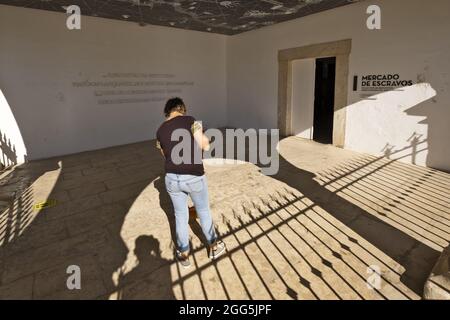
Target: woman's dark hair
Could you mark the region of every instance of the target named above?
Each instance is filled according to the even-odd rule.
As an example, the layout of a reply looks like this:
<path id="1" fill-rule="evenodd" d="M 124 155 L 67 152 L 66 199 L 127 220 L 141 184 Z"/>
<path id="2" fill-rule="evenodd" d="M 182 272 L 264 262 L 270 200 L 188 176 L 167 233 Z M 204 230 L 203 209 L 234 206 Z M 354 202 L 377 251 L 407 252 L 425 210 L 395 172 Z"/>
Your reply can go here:
<path id="1" fill-rule="evenodd" d="M 184 103 L 182 99 L 177 97 L 168 100 L 165 106 L 164 111 L 166 117 L 169 117 L 171 112 L 177 111 L 183 114 L 186 113 L 186 108 Z"/>

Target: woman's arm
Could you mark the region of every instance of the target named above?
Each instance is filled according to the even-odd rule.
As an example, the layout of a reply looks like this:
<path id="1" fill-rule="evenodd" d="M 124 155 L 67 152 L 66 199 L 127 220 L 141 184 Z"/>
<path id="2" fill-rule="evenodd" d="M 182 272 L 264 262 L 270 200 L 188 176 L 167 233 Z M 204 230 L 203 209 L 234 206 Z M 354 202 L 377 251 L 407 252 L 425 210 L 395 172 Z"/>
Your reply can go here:
<path id="1" fill-rule="evenodd" d="M 208 137 L 203 133 L 203 129 L 201 123 L 196 121 L 193 125 L 192 128 L 193 135 L 195 140 L 202 150 L 207 151 L 210 149 L 210 142 Z"/>
<path id="2" fill-rule="evenodd" d="M 156 142 L 156 148 L 159 149 L 163 157 L 165 158 L 165 155 L 160 143 L 158 139 Z"/>
<path id="3" fill-rule="evenodd" d="M 194 138 L 199 146 L 200 146 L 202 150 L 207 151 L 210 149 L 210 142 L 208 138 L 202 131 L 199 131 L 194 134 Z"/>

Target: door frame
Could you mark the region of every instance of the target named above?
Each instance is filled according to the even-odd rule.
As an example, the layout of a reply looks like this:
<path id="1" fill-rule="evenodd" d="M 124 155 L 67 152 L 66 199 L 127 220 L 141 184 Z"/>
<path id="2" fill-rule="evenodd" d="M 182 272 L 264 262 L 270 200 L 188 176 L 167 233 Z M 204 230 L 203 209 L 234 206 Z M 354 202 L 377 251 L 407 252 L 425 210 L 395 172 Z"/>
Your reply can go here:
<path id="1" fill-rule="evenodd" d="M 278 54 L 278 127 L 282 136 L 293 136 L 292 123 L 292 61 L 310 58 L 318 59 L 316 58 L 336 57 L 336 70 L 335 91 L 334 114 L 333 141 L 333 145 L 340 147 L 344 147 L 345 137 L 346 111 L 348 91 L 349 63 L 349 56 L 351 51 L 352 39 L 343 40 L 280 50 Z"/>

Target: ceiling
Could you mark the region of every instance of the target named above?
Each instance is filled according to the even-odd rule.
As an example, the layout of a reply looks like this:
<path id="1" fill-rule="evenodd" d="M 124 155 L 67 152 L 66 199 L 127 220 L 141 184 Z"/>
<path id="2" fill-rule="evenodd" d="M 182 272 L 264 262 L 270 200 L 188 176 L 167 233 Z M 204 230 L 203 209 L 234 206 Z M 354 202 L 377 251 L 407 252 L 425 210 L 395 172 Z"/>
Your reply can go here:
<path id="1" fill-rule="evenodd" d="M 360 0 L 238 0 L 234 1 L 210 0 L 0 0 L 0 4 L 62 12 L 66 12 L 65 7 L 75 4 L 79 6 L 83 15 L 135 22 L 143 26 L 148 25 L 160 25 L 179 28 L 232 35 L 304 16 L 356 2 Z"/>

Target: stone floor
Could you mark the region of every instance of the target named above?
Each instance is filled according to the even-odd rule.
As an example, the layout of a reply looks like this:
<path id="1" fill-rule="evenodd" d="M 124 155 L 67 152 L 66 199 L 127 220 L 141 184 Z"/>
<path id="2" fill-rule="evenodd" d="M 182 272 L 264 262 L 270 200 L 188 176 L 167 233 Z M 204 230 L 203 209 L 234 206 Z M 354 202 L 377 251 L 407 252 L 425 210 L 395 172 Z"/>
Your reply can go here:
<path id="1" fill-rule="evenodd" d="M 219 166 L 213 163 L 207 166 L 211 203 L 216 225 L 229 251 L 214 263 L 208 259 L 197 221 L 191 221 L 194 266 L 183 271 L 173 259 L 173 224 L 171 204 L 164 190 L 162 161 L 152 141 L 28 163 L 4 175 L 0 183 L 0 299 L 140 299 L 421 299 L 425 281 L 442 250 L 448 246 L 450 238 L 450 175 L 438 171 L 356 153 L 292 137 L 280 142 L 280 172 L 272 177 L 262 175 L 257 166 L 247 163 Z M 72 265 L 81 267 L 81 290 L 67 290 L 67 268 Z M 36 204 L 46 200 L 56 200 L 56 205 L 43 209 L 35 208 Z"/>

